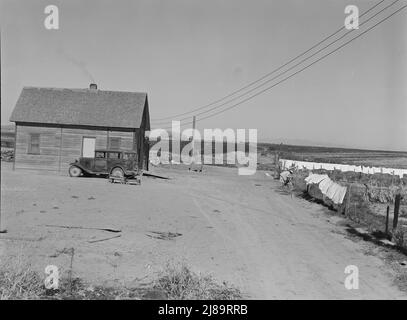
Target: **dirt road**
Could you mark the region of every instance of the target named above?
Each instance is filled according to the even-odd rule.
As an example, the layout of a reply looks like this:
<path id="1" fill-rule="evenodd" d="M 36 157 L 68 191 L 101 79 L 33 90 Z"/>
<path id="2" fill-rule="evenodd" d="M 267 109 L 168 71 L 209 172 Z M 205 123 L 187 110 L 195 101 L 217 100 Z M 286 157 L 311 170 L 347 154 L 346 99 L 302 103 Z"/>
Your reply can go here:
<path id="1" fill-rule="evenodd" d="M 348 239 L 343 227 L 337 225 L 338 219 L 326 213 L 324 208 L 280 191 L 278 183 L 260 171 L 253 176 L 238 176 L 235 169 L 208 167 L 204 173 L 193 173 L 180 169 L 160 170 L 173 178 L 169 180 L 144 178 L 142 186 L 112 185 L 103 179 L 66 177 L 12 172 L 9 166 L 2 164 L 2 213 L 4 225 L 10 232 L 0 236 L 1 259 L 6 259 L 12 255 L 27 255 L 35 267 L 42 273 L 47 264 L 58 265 L 64 273 L 69 266 L 70 255 L 66 249 L 75 248 L 73 271 L 75 275 L 93 283 L 134 285 L 154 278 L 168 261 L 187 263 L 194 271 L 212 274 L 216 279 L 229 281 L 243 290 L 249 298 L 270 299 L 304 298 L 341 299 L 407 298 L 393 283 L 393 272 L 379 258 L 366 254 L 366 244 Z M 359 290 L 347 290 L 344 285 L 345 269 L 349 264 L 359 267 Z M 105 231 L 49 227 L 45 225 L 60 225 L 122 229 L 121 237 L 101 242 L 88 242 L 116 235 Z M 181 235 L 171 240 L 158 239 L 156 232 L 173 232 Z"/>

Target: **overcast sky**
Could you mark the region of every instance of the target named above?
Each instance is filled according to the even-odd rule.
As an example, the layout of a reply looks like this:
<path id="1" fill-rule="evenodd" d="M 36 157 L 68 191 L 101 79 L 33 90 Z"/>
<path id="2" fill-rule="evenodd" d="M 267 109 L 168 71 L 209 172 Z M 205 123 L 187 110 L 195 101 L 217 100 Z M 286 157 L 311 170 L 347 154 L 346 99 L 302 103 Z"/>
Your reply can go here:
<path id="1" fill-rule="evenodd" d="M 361 13 L 380 1 L 362 0 L 266 0 L 134 0 L 40 1 L 0 0 L 0 18 L 2 32 L 1 105 L 1 123 L 6 124 L 23 86 L 86 88 L 94 80 L 102 90 L 142 91 L 148 93 L 151 118 L 159 118 L 185 112 L 218 99 L 262 76 L 291 59 L 343 25 L 345 17 L 344 9 L 347 4 L 357 5 Z M 404 10 L 344 48 L 283 83 L 247 102 L 226 112 L 198 123 L 198 128 L 257 128 L 259 140 L 308 143 L 323 145 L 407 151 L 407 10 Z M 60 18 L 60 30 L 46 30 L 44 26 L 44 8 L 50 4 L 58 5 Z M 375 18 L 374 23 L 406 3 L 402 0 Z M 385 0 L 374 12 L 395 1 Z M 363 25 L 354 35 L 365 30 Z"/>

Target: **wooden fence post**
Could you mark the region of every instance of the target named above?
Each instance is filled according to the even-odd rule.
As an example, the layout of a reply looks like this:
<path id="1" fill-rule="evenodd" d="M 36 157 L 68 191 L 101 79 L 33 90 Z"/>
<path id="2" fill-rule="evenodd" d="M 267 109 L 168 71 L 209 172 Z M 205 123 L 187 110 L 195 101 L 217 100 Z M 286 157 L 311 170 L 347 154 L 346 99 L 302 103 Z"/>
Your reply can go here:
<path id="1" fill-rule="evenodd" d="M 350 184 L 348 189 L 348 193 L 346 201 L 345 210 L 345 215 L 348 216 L 349 216 L 350 205 L 351 193 L 352 184 Z"/>
<path id="2" fill-rule="evenodd" d="M 395 197 L 394 213 L 393 224 L 393 229 L 395 229 L 397 228 L 399 212 L 401 198 L 401 194 L 399 192 Z"/>
<path id="3" fill-rule="evenodd" d="M 275 171 L 274 178 L 279 180 L 281 171 L 280 166 L 279 157 L 279 153 L 280 152 L 276 151 L 275 156 Z"/>
<path id="4" fill-rule="evenodd" d="M 388 235 L 388 231 L 389 217 L 390 206 L 388 204 L 386 214 L 386 220 L 385 231 L 386 235 Z"/>

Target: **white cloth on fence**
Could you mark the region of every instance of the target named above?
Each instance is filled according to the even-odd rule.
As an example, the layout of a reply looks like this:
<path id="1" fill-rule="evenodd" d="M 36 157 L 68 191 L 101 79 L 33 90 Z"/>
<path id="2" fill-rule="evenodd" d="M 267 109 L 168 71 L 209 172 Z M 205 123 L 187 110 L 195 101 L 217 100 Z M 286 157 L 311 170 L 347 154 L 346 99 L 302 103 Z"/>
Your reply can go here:
<path id="1" fill-rule="evenodd" d="M 291 165 L 293 161 L 291 160 L 285 160 L 284 163 L 283 167 L 285 168 L 283 169 L 289 168 Z"/>
<path id="2" fill-rule="evenodd" d="M 327 198 L 332 199 L 337 189 L 337 185 L 338 186 L 336 183 L 332 182 L 329 186 L 326 192 L 326 197 L 329 197 Z"/>
<path id="3" fill-rule="evenodd" d="M 325 167 L 323 168 L 329 171 L 333 171 L 335 166 L 336 165 L 332 164 L 328 163 L 329 164 L 326 164 L 322 167 Z"/>
<path id="4" fill-rule="evenodd" d="M 310 170 L 316 169 L 320 169 L 320 167 L 318 163 L 311 162 L 311 163 L 304 162 L 303 165 L 306 168 Z"/>
<path id="5" fill-rule="evenodd" d="M 358 173 L 362 172 L 362 167 L 360 166 L 355 166 L 354 172 L 358 172 Z"/>
<path id="6" fill-rule="evenodd" d="M 339 164 L 337 167 L 338 170 L 344 172 L 348 171 L 349 167 L 348 165 Z"/>
<path id="7" fill-rule="evenodd" d="M 319 183 L 319 188 L 324 195 L 326 195 L 327 192 L 329 188 L 333 182 L 329 177 L 323 180 Z"/>
<path id="8" fill-rule="evenodd" d="M 333 182 L 326 174 L 311 174 L 304 179 L 307 184 L 317 184 L 322 193 L 328 198 L 332 200 L 334 204 L 341 204 L 345 196 L 347 189 L 346 187 L 342 186 L 337 183 Z"/>
<path id="9" fill-rule="evenodd" d="M 342 186 L 334 182 L 329 188 L 326 196 L 332 200 L 334 204 L 340 204 L 342 203 L 346 193 L 347 189 L 347 187 Z"/>
<path id="10" fill-rule="evenodd" d="M 284 183 L 286 182 L 288 178 L 291 174 L 289 171 L 282 171 L 284 172 L 280 173 L 280 182 Z"/>
<path id="11" fill-rule="evenodd" d="M 407 170 L 403 169 L 395 169 L 395 175 L 397 175 L 401 178 L 403 178 L 404 174 L 407 174 Z"/>
<path id="12" fill-rule="evenodd" d="M 310 174 L 305 180 L 307 184 L 319 184 L 321 181 L 327 179 L 325 178 L 330 178 L 325 174 Z"/>
<path id="13" fill-rule="evenodd" d="M 387 168 L 383 168 L 383 173 L 386 174 L 392 174 L 393 170 L 394 169 Z"/>
<path id="14" fill-rule="evenodd" d="M 281 162 L 284 169 L 292 168 L 290 167 L 295 166 L 300 169 L 304 169 L 313 170 L 320 169 L 333 170 L 334 168 L 343 172 L 351 171 L 356 172 L 362 172 L 366 174 L 382 173 L 386 173 L 394 175 L 398 175 L 401 178 L 403 178 L 403 175 L 407 175 L 407 169 L 382 168 L 380 167 L 371 167 L 351 165 L 336 164 L 328 163 L 322 163 L 303 161 L 297 161 L 284 159 L 280 159 L 280 163 Z"/>
<path id="15" fill-rule="evenodd" d="M 381 168 L 377 167 L 372 167 L 373 174 L 374 173 L 381 173 L 382 172 Z"/>

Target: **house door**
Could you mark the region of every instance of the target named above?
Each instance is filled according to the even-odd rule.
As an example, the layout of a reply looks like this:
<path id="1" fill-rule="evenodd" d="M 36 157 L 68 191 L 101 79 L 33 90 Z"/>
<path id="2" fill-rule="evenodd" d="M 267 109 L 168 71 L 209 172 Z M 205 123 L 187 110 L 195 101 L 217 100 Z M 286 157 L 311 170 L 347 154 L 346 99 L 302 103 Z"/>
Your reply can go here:
<path id="1" fill-rule="evenodd" d="M 83 137 L 82 148 L 82 157 L 86 157 L 93 158 L 94 156 L 95 150 L 96 138 L 92 137 Z"/>

